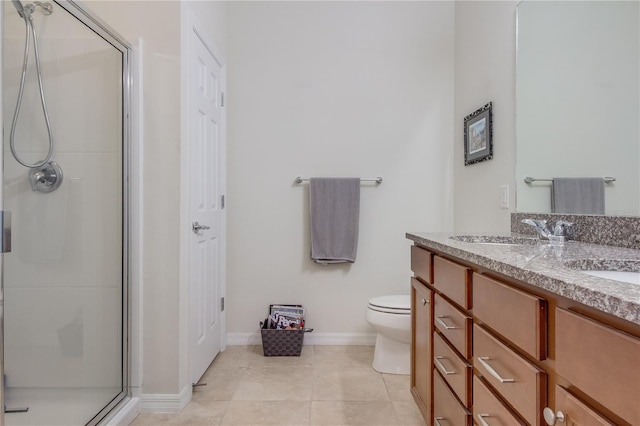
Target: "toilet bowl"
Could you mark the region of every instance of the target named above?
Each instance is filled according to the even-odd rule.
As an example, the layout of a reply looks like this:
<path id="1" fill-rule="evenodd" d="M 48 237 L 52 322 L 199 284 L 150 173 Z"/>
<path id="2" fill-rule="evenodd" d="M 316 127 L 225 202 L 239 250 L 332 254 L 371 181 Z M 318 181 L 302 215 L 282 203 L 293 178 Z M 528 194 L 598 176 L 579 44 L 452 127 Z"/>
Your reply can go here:
<path id="1" fill-rule="evenodd" d="M 382 373 L 399 374 L 410 374 L 411 315 L 411 301 L 409 295 L 390 295 L 377 297 L 370 299 L 367 308 L 367 320 L 377 332 L 373 364 L 375 370 Z"/>

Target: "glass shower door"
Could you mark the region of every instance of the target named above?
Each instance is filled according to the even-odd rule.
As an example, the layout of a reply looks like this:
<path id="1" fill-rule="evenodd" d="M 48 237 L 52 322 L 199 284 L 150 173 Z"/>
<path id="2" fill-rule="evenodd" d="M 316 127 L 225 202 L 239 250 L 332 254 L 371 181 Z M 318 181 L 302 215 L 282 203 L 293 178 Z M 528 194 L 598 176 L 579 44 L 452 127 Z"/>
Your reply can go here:
<path id="1" fill-rule="evenodd" d="M 127 395 L 127 205 L 126 201 L 128 50 L 103 24 L 72 2 L 51 2 L 51 14 L 41 5 L 33 3 L 32 22 L 36 32 L 42 84 L 53 142 L 51 161 L 60 168 L 51 167 L 59 186 L 52 189 L 46 169 L 23 166 L 17 159 L 33 164 L 47 157 L 49 133 L 44 116 L 32 36 L 18 118 L 14 119 L 22 78 L 26 28 L 18 9 L 31 3 L 4 2 L 3 33 L 3 96 L 4 154 L 3 193 L 4 209 L 12 212 L 12 251 L 3 258 L 4 310 L 4 370 L 5 424 L 68 425 L 95 423 Z M 14 150 L 10 145 L 12 130 Z"/>

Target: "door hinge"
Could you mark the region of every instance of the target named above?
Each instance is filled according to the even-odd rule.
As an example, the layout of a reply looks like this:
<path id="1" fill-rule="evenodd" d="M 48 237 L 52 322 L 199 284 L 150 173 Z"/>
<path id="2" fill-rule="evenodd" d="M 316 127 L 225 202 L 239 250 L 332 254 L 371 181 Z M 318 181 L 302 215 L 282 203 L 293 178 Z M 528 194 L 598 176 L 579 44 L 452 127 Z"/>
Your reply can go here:
<path id="1" fill-rule="evenodd" d="M 221 299 L 221 311 L 223 312 L 225 309 L 225 299 L 223 296 Z"/>
<path id="2" fill-rule="evenodd" d="M 221 209 L 224 209 L 225 207 L 225 195 L 222 195 L 221 198 Z"/>
<path id="3" fill-rule="evenodd" d="M 223 92 L 221 92 L 221 107 L 224 107 L 225 105 L 225 93 Z"/>

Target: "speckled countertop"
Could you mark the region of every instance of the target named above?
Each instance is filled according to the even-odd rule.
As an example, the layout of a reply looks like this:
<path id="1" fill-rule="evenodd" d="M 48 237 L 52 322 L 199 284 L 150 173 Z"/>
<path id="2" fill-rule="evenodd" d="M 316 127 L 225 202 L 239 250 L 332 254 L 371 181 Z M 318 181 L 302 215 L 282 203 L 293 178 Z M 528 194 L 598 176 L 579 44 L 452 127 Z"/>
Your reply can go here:
<path id="1" fill-rule="evenodd" d="M 525 244 L 514 245 L 496 244 L 480 244 L 455 240 L 450 233 L 406 233 L 407 238 L 421 245 L 498 272 L 502 274 L 531 284 L 556 294 L 600 310 L 604 312 L 640 325 L 640 285 L 631 284 L 592 276 L 581 273 L 578 269 L 614 269 L 640 272 L 640 250 L 634 249 L 570 241 L 561 246 L 535 240 Z M 502 236 L 509 238 L 517 234 Z"/>

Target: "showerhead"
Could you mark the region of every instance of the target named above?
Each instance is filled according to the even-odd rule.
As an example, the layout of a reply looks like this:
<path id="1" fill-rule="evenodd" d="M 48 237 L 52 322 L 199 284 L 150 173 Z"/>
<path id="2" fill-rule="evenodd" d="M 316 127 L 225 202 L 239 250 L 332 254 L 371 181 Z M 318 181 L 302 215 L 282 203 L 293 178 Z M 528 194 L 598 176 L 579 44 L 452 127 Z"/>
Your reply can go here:
<path id="1" fill-rule="evenodd" d="M 29 3 L 24 6 L 20 0 L 11 0 L 18 13 L 21 18 L 26 19 L 31 19 L 31 14 L 35 11 L 36 3 Z M 48 10 L 46 14 L 50 14 L 52 10 Z M 35 2 L 39 5 L 41 2 Z M 49 9 L 53 9 L 50 6 L 49 4 Z"/>
<path id="2" fill-rule="evenodd" d="M 20 0 L 12 0 L 13 3 L 17 11 L 21 18 L 24 18 L 24 8 Z"/>

